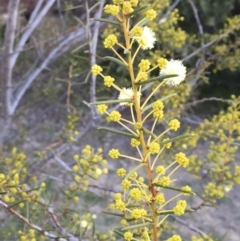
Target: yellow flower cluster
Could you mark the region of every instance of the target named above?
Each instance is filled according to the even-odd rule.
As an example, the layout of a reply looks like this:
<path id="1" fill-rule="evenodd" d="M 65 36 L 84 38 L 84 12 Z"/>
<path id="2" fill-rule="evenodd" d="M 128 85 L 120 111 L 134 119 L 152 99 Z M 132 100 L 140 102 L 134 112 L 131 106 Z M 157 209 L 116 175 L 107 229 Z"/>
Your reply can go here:
<path id="1" fill-rule="evenodd" d="M 168 187 L 170 185 L 171 181 L 170 177 L 166 176 L 163 176 L 161 179 L 160 177 L 159 184 L 164 187 Z"/>
<path id="2" fill-rule="evenodd" d="M 136 219 L 139 219 L 144 217 L 148 214 L 147 213 L 145 209 L 135 208 L 131 211 L 131 216 Z"/>
<path id="3" fill-rule="evenodd" d="M 111 149 L 108 154 L 109 154 L 109 156 L 113 159 L 118 159 L 118 158 L 120 154 L 118 149 Z"/>
<path id="4" fill-rule="evenodd" d="M 133 4 L 132 6 L 131 2 L 123 2 L 122 7 L 122 11 L 123 15 L 128 15 L 130 14 L 135 10 L 132 8 Z"/>
<path id="5" fill-rule="evenodd" d="M 166 240 L 168 241 L 182 241 L 181 237 L 178 235 L 174 235 L 170 238 Z"/>
<path id="6" fill-rule="evenodd" d="M 165 67 L 166 67 L 166 66 L 168 62 L 168 60 L 164 58 L 159 58 L 157 61 L 158 67 L 161 69 Z"/>
<path id="7" fill-rule="evenodd" d="M 110 14 L 114 16 L 118 15 L 118 14 L 120 10 L 119 6 L 111 4 L 107 4 L 104 8 L 104 12 L 108 14 Z"/>
<path id="8" fill-rule="evenodd" d="M 153 117 L 158 119 L 158 120 L 162 119 L 164 114 L 163 115 L 163 110 L 164 106 L 162 102 L 159 100 L 157 101 L 155 101 L 152 107 L 154 111 L 153 113 Z"/>
<path id="9" fill-rule="evenodd" d="M 125 180 L 122 181 L 121 185 L 123 190 L 125 191 L 129 189 L 131 185 L 131 181 L 125 179 Z"/>
<path id="10" fill-rule="evenodd" d="M 107 48 L 112 48 L 118 41 L 116 35 L 112 34 L 110 34 L 104 41 L 104 47 Z"/>
<path id="11" fill-rule="evenodd" d="M 185 186 L 180 189 L 185 192 L 184 194 L 185 196 L 189 196 L 191 193 L 192 192 L 191 187 L 187 186 Z M 188 193 L 187 194 L 187 192 L 188 192 Z"/>
<path id="12" fill-rule="evenodd" d="M 163 110 L 164 106 L 163 102 L 159 100 L 155 101 L 152 108 L 155 110 L 160 109 L 158 110 Z"/>
<path id="13" fill-rule="evenodd" d="M 132 30 L 131 32 L 133 36 L 137 37 L 141 37 L 143 33 L 143 28 L 140 26 L 135 26 Z"/>
<path id="14" fill-rule="evenodd" d="M 116 173 L 119 177 L 124 178 L 126 174 L 126 170 L 123 168 L 119 168 Z"/>
<path id="15" fill-rule="evenodd" d="M 156 18 L 157 14 L 155 10 L 151 9 L 149 9 L 146 13 L 146 18 L 150 20 L 154 20 Z"/>
<path id="16" fill-rule="evenodd" d="M 139 201 L 140 201 L 140 200 L 142 196 L 142 191 L 138 188 L 135 188 L 131 189 L 129 194 L 131 198 L 132 197 L 134 200 Z"/>
<path id="17" fill-rule="evenodd" d="M 164 145 L 164 146 L 166 149 L 170 149 L 172 145 L 172 142 L 169 142 Z M 168 138 L 167 138 L 162 141 L 168 141 L 170 139 Z"/>
<path id="18" fill-rule="evenodd" d="M 133 234 L 129 231 L 128 231 L 124 233 L 124 240 L 129 241 L 131 241 L 133 238 Z"/>
<path id="19" fill-rule="evenodd" d="M 105 76 L 104 79 L 104 85 L 108 87 L 111 87 L 114 81 L 114 78 L 110 76 Z"/>
<path id="20" fill-rule="evenodd" d="M 149 152 L 152 154 L 156 154 L 160 151 L 160 147 L 159 143 L 155 142 L 151 142 L 153 143 L 150 143 L 149 148 Z"/>
<path id="21" fill-rule="evenodd" d="M 121 114 L 117 111 L 112 111 L 109 115 L 110 120 L 116 122 L 120 121 L 121 117 Z"/>
<path id="22" fill-rule="evenodd" d="M 176 205 L 173 209 L 174 214 L 179 216 L 184 214 L 185 212 L 185 210 L 187 206 L 187 202 L 185 200 L 182 200 L 178 201 Z"/>
<path id="23" fill-rule="evenodd" d="M 142 59 L 140 63 L 139 62 L 138 66 L 141 71 L 145 71 L 149 70 L 150 66 L 150 61 L 147 59 Z"/>
<path id="24" fill-rule="evenodd" d="M 128 221 L 126 219 L 122 219 L 120 222 L 122 225 L 127 226 L 128 225 Z"/>
<path id="25" fill-rule="evenodd" d="M 93 75 L 99 75 L 102 71 L 103 69 L 98 65 L 96 64 L 92 66 L 91 71 Z"/>
<path id="26" fill-rule="evenodd" d="M 108 105 L 102 104 L 98 105 L 97 106 L 97 110 L 100 115 L 101 113 L 101 115 L 105 113 L 108 107 L 106 106 Z"/>
<path id="27" fill-rule="evenodd" d="M 138 4 L 138 0 L 130 0 L 131 5 L 134 7 L 136 7 Z"/>
<path id="28" fill-rule="evenodd" d="M 211 182 L 207 184 L 204 190 L 204 193 L 211 198 L 217 198 L 219 199 L 223 197 L 224 195 L 223 187 L 219 185 L 214 184 L 214 183 Z M 211 201 L 215 202 L 217 201 L 213 200 Z"/>
<path id="29" fill-rule="evenodd" d="M 166 171 L 165 167 L 161 165 L 162 166 L 157 166 L 156 169 L 156 173 L 159 174 L 164 175 Z"/>
<path id="30" fill-rule="evenodd" d="M 137 78 L 137 80 L 147 80 L 148 76 L 148 73 L 143 71 L 139 71 Z"/>
<path id="31" fill-rule="evenodd" d="M 165 197 L 163 193 L 160 193 L 156 195 L 155 200 L 156 204 L 161 205 L 163 205 L 165 202 Z"/>
<path id="32" fill-rule="evenodd" d="M 115 200 L 120 200 L 122 198 L 122 194 L 121 193 L 116 193 L 114 196 L 114 200 L 117 201 Z"/>
<path id="33" fill-rule="evenodd" d="M 125 203 L 120 199 L 117 199 L 115 204 L 115 208 L 120 211 L 122 212 L 125 211 L 126 207 Z"/>
<path id="34" fill-rule="evenodd" d="M 134 122 L 134 127 L 136 130 L 140 130 L 142 127 L 142 123 L 138 122 L 136 122 L 135 124 Z"/>
<path id="35" fill-rule="evenodd" d="M 20 237 L 20 241 L 36 241 L 37 239 L 36 234 L 34 229 L 29 229 L 28 233 L 25 233 L 20 230 L 19 229 L 18 234 Z M 43 238 L 42 240 L 44 240 Z"/>
<path id="36" fill-rule="evenodd" d="M 171 120 L 168 124 L 170 129 L 176 131 L 178 130 L 180 126 L 180 122 L 176 119 Z"/>
<path id="37" fill-rule="evenodd" d="M 180 165 L 184 167 L 187 167 L 189 163 L 189 159 L 186 157 L 184 153 L 181 152 L 177 154 L 176 153 L 175 158 L 176 162 Z"/>
<path id="38" fill-rule="evenodd" d="M 130 143 L 132 147 L 136 147 L 140 145 L 140 141 L 134 138 L 132 138 L 131 141 L 131 143 Z"/>

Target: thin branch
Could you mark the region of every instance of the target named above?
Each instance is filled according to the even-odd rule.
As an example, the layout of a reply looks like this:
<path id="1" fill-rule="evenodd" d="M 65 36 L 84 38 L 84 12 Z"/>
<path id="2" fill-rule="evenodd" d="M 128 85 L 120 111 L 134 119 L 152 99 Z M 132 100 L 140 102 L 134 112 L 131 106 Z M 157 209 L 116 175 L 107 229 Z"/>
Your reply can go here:
<path id="1" fill-rule="evenodd" d="M 203 28 L 201 23 L 200 18 L 198 14 L 198 10 L 193 1 L 191 0 L 187 0 L 191 6 L 193 10 L 194 16 L 196 20 L 199 32 L 201 44 L 202 50 L 202 55 L 198 62 L 200 62 L 199 65 L 200 65 L 205 62 L 205 49 L 203 48 L 204 44 L 204 35 Z M 197 72 L 195 78 L 191 81 L 191 85 L 193 88 L 197 82 L 199 78 L 202 71 L 200 67 Z"/>
<path id="2" fill-rule="evenodd" d="M 177 221 L 179 223 L 185 226 L 191 230 L 201 235 L 202 236 L 206 236 L 208 235 L 201 230 L 190 223 L 189 223 L 185 221 L 180 218 L 173 215 L 170 216 Z"/>
<path id="3" fill-rule="evenodd" d="M 159 19 L 158 24 L 160 24 L 164 22 L 165 22 L 165 21 L 167 18 L 170 12 L 178 5 L 181 0 L 175 0 L 175 2 L 173 2 L 173 4 L 168 8 L 166 13 Z"/>
<path id="4" fill-rule="evenodd" d="M 40 171 L 42 167 L 52 160 L 54 160 L 56 156 L 59 156 L 65 152 L 70 148 L 70 144 L 69 143 L 66 143 L 62 144 L 48 155 L 44 158 L 36 163 L 36 164 L 32 166 L 30 171 L 28 172 L 32 175 L 33 175 L 39 171 Z M 92 127 L 93 125 L 93 121 L 90 121 L 81 132 L 76 138 L 76 140 L 78 140 L 82 138 Z M 27 176 L 23 182 L 21 183 L 28 183 L 30 176 Z"/>
<path id="5" fill-rule="evenodd" d="M 45 0 L 38 0 L 36 5 L 32 13 L 31 14 L 30 18 L 28 22 L 29 25 L 31 25 L 34 20 L 35 19 Z"/>
<path id="6" fill-rule="evenodd" d="M 5 116 L 13 115 L 12 114 L 11 102 L 12 100 L 12 70 L 14 65 L 13 62 L 13 49 L 17 25 L 18 15 L 18 9 L 20 0 L 11 0 L 8 5 L 8 17 L 5 36 L 4 43 L 4 48 L 3 69 L 3 86 L 2 90 L 3 96 L 3 112 Z"/>
<path id="7" fill-rule="evenodd" d="M 211 97 L 209 98 L 205 98 L 191 102 L 192 103 L 188 103 L 183 106 L 186 108 L 188 108 L 194 105 L 201 103 L 212 101 L 224 102 L 230 104 L 231 104 L 234 102 L 230 99 L 224 99 L 215 97 Z"/>
<path id="8" fill-rule="evenodd" d="M 220 35 L 211 41 L 205 44 L 201 47 L 197 49 L 193 52 L 187 56 L 182 59 L 183 63 L 184 62 L 190 59 L 203 50 L 212 45 L 216 42 L 221 40 L 223 38 L 230 34 L 231 32 L 235 31 L 235 30 L 240 28 L 240 24 L 237 25 L 232 29 Z"/>
<path id="9" fill-rule="evenodd" d="M 45 231 L 40 227 L 37 225 L 33 223 L 28 219 L 23 216 L 15 210 L 1 200 L 0 201 L 0 206 L 5 209 L 9 211 L 9 213 L 20 219 L 23 222 L 29 226 L 43 235 L 51 239 L 59 240 L 60 238 L 56 235 L 50 232 L 46 231 Z M 65 239 L 66 238 L 61 238 L 61 239 L 63 241 L 68 241 L 70 240 L 69 238 Z M 71 239 L 73 241 L 78 241 L 78 239 L 74 237 L 76 239 Z"/>
<path id="10" fill-rule="evenodd" d="M 18 13 L 18 9 L 20 0 L 10 0 L 8 6 L 8 17 L 5 36 L 4 43 L 4 55 L 2 59 L 2 74 L 3 72 L 2 81 L 2 90 L 1 88 L 2 95 L 1 100 L 2 98 L 2 115 L 4 123 L 4 127 L 0 134 L 0 152 L 2 151 L 2 147 L 5 141 L 5 139 L 8 135 L 9 130 L 11 126 L 13 112 L 12 111 L 11 101 L 12 101 L 12 74 L 13 64 L 12 60 L 13 56 L 13 49 L 17 25 Z"/>
<path id="11" fill-rule="evenodd" d="M 193 1 L 191 0 L 187 0 L 191 6 L 193 10 L 194 16 L 196 20 L 198 26 L 200 38 L 201 38 L 201 45 L 203 48 L 204 44 L 203 35 L 204 34 L 202 25 L 200 19 L 200 18 L 198 14 L 198 10 Z"/>
<path id="12" fill-rule="evenodd" d="M 36 70 L 33 71 L 24 82 L 23 86 L 21 87 L 14 97 L 14 101 L 12 105 L 13 113 L 16 109 L 20 101 L 27 90 L 31 85 L 36 78 L 43 70 L 47 68 L 47 67 L 52 61 L 56 59 L 59 54 L 60 51 L 63 55 L 63 53 L 61 52 L 64 47 L 68 46 L 68 48 L 64 50 L 66 51 L 72 46 L 68 43 L 75 39 L 79 42 L 84 40 L 84 34 L 85 30 L 83 28 L 79 28 L 71 33 L 63 40 L 51 51 L 47 57 Z M 61 38 L 63 38 L 62 35 Z"/>
<path id="13" fill-rule="evenodd" d="M 23 48 L 25 44 L 33 32 L 42 20 L 52 6 L 56 0 L 48 0 L 46 4 L 38 14 L 37 11 L 41 6 L 40 1 L 37 5 L 35 9 L 36 11 L 32 13 L 32 18 L 30 18 L 30 21 L 29 26 L 23 34 L 18 44 L 15 49 L 12 59 L 12 66 L 14 66 L 20 54 L 23 50 Z M 16 109 L 14 108 L 13 108 L 14 110 Z M 41 1 L 43 0 L 39 0 Z M 36 15 L 36 17 L 34 16 Z M 34 18 L 35 17 L 35 20 Z"/>
<path id="14" fill-rule="evenodd" d="M 101 26 L 99 21 L 96 21 L 92 30 L 92 32 L 90 28 L 90 10 L 88 5 L 88 1 L 86 0 L 85 2 L 85 6 L 87 15 L 86 20 L 88 40 L 89 41 L 90 59 L 91 66 L 94 66 L 92 65 L 96 64 L 96 53 L 98 41 L 99 33 L 100 26 Z M 90 100 L 91 102 L 95 102 L 96 100 L 96 76 L 92 74 L 92 78 L 90 90 Z M 99 4 L 99 9 L 97 12 L 94 17 L 96 18 L 100 18 L 102 13 L 103 8 L 105 3 L 105 0 L 101 0 Z M 92 117 L 95 121 L 97 115 L 95 106 L 92 106 L 91 109 Z"/>

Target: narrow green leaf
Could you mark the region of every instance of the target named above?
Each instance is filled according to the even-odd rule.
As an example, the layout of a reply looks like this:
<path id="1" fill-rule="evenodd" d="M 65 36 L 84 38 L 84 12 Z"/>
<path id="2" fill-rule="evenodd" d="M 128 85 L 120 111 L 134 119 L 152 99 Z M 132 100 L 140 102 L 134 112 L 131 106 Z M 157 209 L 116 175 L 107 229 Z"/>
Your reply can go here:
<path id="1" fill-rule="evenodd" d="M 145 19 L 138 24 L 138 26 L 142 26 L 142 27 L 146 25 L 149 21 L 149 19 L 145 18 L 147 19 Z"/>
<path id="2" fill-rule="evenodd" d="M 165 97 L 158 99 L 163 102 L 164 101 L 178 94 L 174 93 L 172 94 L 168 94 L 170 95 L 164 96 Z M 154 102 L 144 107 L 143 112 L 144 112 L 149 109 L 153 106 Z"/>
<path id="3" fill-rule="evenodd" d="M 160 144 L 163 144 L 161 145 L 166 144 L 167 144 L 167 143 L 176 141 L 186 138 L 194 136 L 194 134 L 185 134 L 175 137 L 173 137 L 173 138 L 161 141 Z"/>
<path id="4" fill-rule="evenodd" d="M 94 105 L 105 104 L 120 103 L 125 102 L 130 102 L 133 100 L 131 99 L 123 99 L 119 100 L 112 100 L 98 101 L 90 103 L 90 105 Z"/>
<path id="5" fill-rule="evenodd" d="M 114 129 L 103 127 L 98 127 L 99 130 L 102 130 L 110 132 L 116 134 L 124 136 L 131 138 L 136 138 L 136 139 L 139 137 L 130 133 L 119 131 L 118 131 Z"/>
<path id="6" fill-rule="evenodd" d="M 101 18 L 94 18 L 92 19 L 96 21 L 105 22 L 111 24 L 119 25 L 119 22 L 109 19 Z"/>
<path id="7" fill-rule="evenodd" d="M 149 79 L 145 81 L 142 81 L 135 84 L 137 85 L 142 85 L 147 84 L 153 82 L 159 81 L 169 78 L 176 77 L 179 75 L 163 75 L 165 76 L 160 76 Z"/>
<path id="8" fill-rule="evenodd" d="M 119 65 L 126 67 L 127 65 L 125 63 L 118 59 L 114 57 L 109 56 L 106 56 L 102 58 L 105 59 L 106 59 L 116 63 Z"/>
<path id="9" fill-rule="evenodd" d="M 172 211 L 160 211 L 156 213 L 158 214 L 156 215 L 163 215 L 174 214 L 174 212 Z M 193 212 L 196 210 L 190 209 L 186 209 L 185 212 L 190 213 L 188 212 Z"/>
<path id="10" fill-rule="evenodd" d="M 26 200 L 21 200 L 15 203 L 8 207 L 12 208 L 17 205 L 21 203 L 26 202 Z"/>
<path id="11" fill-rule="evenodd" d="M 124 234 L 121 232 L 115 229 L 113 229 L 113 232 L 122 237 L 124 237 Z"/>
<path id="12" fill-rule="evenodd" d="M 133 16 L 142 11 L 149 7 L 151 5 L 145 5 L 143 6 L 138 8 L 134 10 L 134 12 L 130 15 Z"/>
<path id="13" fill-rule="evenodd" d="M 195 193 L 190 191 L 189 193 L 189 191 L 185 191 L 179 188 L 172 187 L 166 186 L 168 187 L 164 186 L 163 186 L 157 183 L 153 183 L 153 186 L 162 187 L 162 188 L 176 191 L 184 193 L 192 194 L 193 195 L 197 195 Z"/>
<path id="14" fill-rule="evenodd" d="M 142 163 L 138 165 L 134 168 L 126 175 L 125 179 L 127 179 L 137 170 L 145 165 L 145 163 Z"/>
<path id="15" fill-rule="evenodd" d="M 146 227 L 149 226 L 150 223 L 139 223 L 141 224 L 131 225 L 133 226 L 128 226 L 124 228 L 120 229 L 123 231 L 130 230 L 130 229 L 134 229 L 142 227 Z"/>
<path id="16" fill-rule="evenodd" d="M 150 135 L 154 138 L 156 138 L 156 135 L 150 131 L 143 127 L 142 128 L 143 132 Z"/>
<path id="17" fill-rule="evenodd" d="M 125 215 L 117 213 L 108 211 L 102 211 L 102 213 L 115 216 L 123 217 Z"/>

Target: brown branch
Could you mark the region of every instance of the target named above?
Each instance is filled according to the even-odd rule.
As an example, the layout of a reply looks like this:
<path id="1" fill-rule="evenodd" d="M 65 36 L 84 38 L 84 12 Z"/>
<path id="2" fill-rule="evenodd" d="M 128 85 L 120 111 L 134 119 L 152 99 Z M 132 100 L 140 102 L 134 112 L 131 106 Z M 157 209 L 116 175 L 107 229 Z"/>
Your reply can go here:
<path id="1" fill-rule="evenodd" d="M 59 240 L 60 237 L 50 232 L 44 230 L 40 227 L 32 222 L 28 219 L 23 216 L 19 213 L 4 202 L 1 199 L 0 201 L 0 206 L 5 209 L 9 211 L 9 213 L 13 215 L 32 228 L 40 233 L 46 237 L 50 238 L 51 239 Z M 70 239 L 61 238 L 62 241 L 67 241 Z M 75 240 L 77 241 L 77 239 Z"/>

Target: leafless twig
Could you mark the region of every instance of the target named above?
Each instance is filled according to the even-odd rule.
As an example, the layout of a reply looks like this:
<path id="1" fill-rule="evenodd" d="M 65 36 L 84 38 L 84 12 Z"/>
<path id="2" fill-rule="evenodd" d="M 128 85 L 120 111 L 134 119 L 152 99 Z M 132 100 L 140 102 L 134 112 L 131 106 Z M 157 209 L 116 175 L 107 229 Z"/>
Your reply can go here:
<path id="1" fill-rule="evenodd" d="M 179 223 L 185 226 L 191 230 L 201 235 L 202 236 L 207 236 L 206 233 L 205 233 L 201 230 L 190 223 L 189 223 L 185 221 L 180 218 L 173 215 L 170 216 L 177 221 Z"/>
<path id="2" fill-rule="evenodd" d="M 40 233 L 46 237 L 54 240 L 69 241 L 77 241 L 79 240 L 75 237 L 71 238 L 73 239 L 67 238 L 63 238 L 59 237 L 56 235 L 50 232 L 44 230 L 40 227 L 32 222 L 28 219 L 23 216 L 14 209 L 1 200 L 0 201 L 0 206 L 5 209 L 9 211 L 9 213 L 10 213 L 21 220 L 23 222 L 32 228 Z"/>
<path id="3" fill-rule="evenodd" d="M 20 0 L 10 0 L 8 6 L 8 17 L 5 36 L 4 43 L 4 54 L 2 68 L 3 66 L 2 95 L 2 112 L 4 120 L 4 127 L 0 134 L 0 147 L 1 149 L 4 141 L 4 139 L 7 134 L 11 124 L 11 117 L 13 113 L 12 111 L 12 107 L 11 103 L 12 99 L 12 79 L 13 59 L 13 55 L 14 49 L 13 51 L 16 30 L 17 26 L 18 9 Z"/>
<path id="4" fill-rule="evenodd" d="M 92 30 L 91 31 L 90 24 L 90 11 L 87 0 L 85 0 L 85 6 L 87 15 L 86 19 L 87 31 L 88 39 L 90 54 L 90 63 L 92 67 L 95 63 L 96 65 L 96 53 L 98 41 L 100 25 L 100 22 L 96 21 Z M 91 102 L 95 102 L 96 100 L 96 76 L 94 75 L 92 75 L 91 79 L 90 96 L 90 100 Z M 100 18 L 102 13 L 103 8 L 105 3 L 105 0 L 101 0 L 99 3 L 99 8 L 97 12 L 94 17 L 96 18 Z M 97 115 L 95 106 L 91 106 L 91 111 L 93 120 L 95 120 Z"/>
<path id="5" fill-rule="evenodd" d="M 233 101 L 229 99 L 224 99 L 215 97 L 211 97 L 209 98 L 205 98 L 191 102 L 184 105 L 185 108 L 188 108 L 192 106 L 197 104 L 206 102 L 213 101 L 223 102 L 231 104 L 233 103 Z"/>

